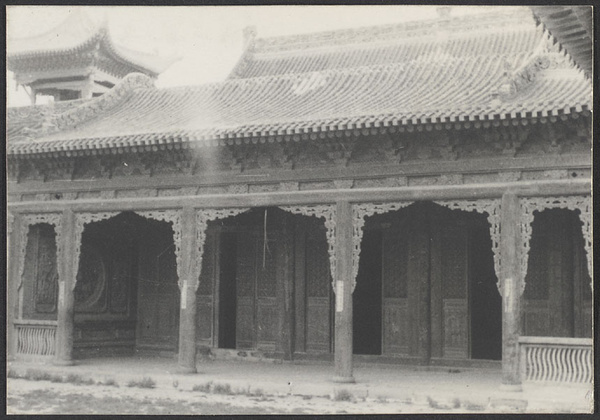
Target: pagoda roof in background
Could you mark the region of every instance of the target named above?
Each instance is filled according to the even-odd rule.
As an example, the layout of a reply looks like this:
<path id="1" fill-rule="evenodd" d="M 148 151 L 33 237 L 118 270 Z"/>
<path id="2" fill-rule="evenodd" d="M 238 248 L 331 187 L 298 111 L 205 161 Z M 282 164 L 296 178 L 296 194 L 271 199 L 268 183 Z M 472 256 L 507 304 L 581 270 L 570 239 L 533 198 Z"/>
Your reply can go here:
<path id="1" fill-rule="evenodd" d="M 8 155 L 75 154 L 97 149 L 158 150 L 166 148 L 297 140 L 319 141 L 334 132 L 386 128 L 391 130 L 442 129 L 523 124 L 590 112 L 592 85 L 564 54 L 554 47 L 547 33 L 537 25 L 529 9 L 500 8 L 485 16 L 475 15 L 357 30 L 347 30 L 251 42 L 231 79 L 208 85 L 157 89 L 142 75 L 131 75 L 104 95 L 67 110 L 49 111 L 36 122 L 32 119 L 29 124 L 46 128 L 9 135 Z M 28 112 L 24 109 L 8 110 L 9 125 Z"/>
<path id="2" fill-rule="evenodd" d="M 7 39 L 7 59 L 8 69 L 15 72 L 30 70 L 37 68 L 60 68 L 65 61 L 71 59 L 76 62 L 78 57 L 92 54 L 97 50 L 101 50 L 116 62 L 129 68 L 131 72 L 141 72 L 155 78 L 178 59 L 171 57 L 167 58 L 131 49 L 118 44 L 112 39 L 106 18 L 97 25 L 84 10 L 75 10 L 60 24 L 41 34 L 25 37 Z"/>
<path id="3" fill-rule="evenodd" d="M 592 44 L 593 34 L 593 10 L 592 6 L 574 6 L 557 5 L 553 6 L 536 6 L 530 7 L 537 19 L 574 61 L 578 67 L 582 69 L 587 77 L 591 78 L 592 74 L 593 48 Z"/>

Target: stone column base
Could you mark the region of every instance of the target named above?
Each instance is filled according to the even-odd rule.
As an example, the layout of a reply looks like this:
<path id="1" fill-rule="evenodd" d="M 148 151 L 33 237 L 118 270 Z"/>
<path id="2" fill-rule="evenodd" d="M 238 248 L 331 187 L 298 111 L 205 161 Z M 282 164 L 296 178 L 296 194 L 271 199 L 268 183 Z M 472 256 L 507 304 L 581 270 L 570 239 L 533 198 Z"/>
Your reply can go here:
<path id="1" fill-rule="evenodd" d="M 356 382 L 354 377 L 352 376 L 345 377 L 339 376 L 334 376 L 332 379 L 333 382 L 338 383 L 354 383 Z"/>

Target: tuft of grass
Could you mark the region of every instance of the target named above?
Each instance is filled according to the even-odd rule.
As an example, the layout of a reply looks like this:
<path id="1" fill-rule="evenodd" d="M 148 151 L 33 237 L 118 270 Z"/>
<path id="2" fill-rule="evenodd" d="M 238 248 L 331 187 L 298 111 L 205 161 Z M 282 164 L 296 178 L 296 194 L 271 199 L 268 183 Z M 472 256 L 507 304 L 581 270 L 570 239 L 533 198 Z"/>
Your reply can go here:
<path id="1" fill-rule="evenodd" d="M 192 391 L 199 392 L 210 393 L 211 391 L 212 383 L 213 385 L 212 381 L 202 384 L 198 384 L 193 386 Z"/>
<path id="2" fill-rule="evenodd" d="M 265 395 L 262 389 L 261 388 L 257 388 L 250 392 L 250 388 L 249 390 L 249 394 L 248 395 L 256 396 L 258 397 L 262 397 Z"/>
<path id="3" fill-rule="evenodd" d="M 21 378 L 21 375 L 17 372 L 13 370 L 7 370 L 7 378 L 13 378 L 18 379 L 16 378 Z"/>
<path id="4" fill-rule="evenodd" d="M 442 408 L 438 403 L 438 402 L 433 399 L 429 396 L 427 396 L 427 401 L 430 407 L 433 408 L 438 409 Z"/>
<path id="5" fill-rule="evenodd" d="M 64 379 L 62 376 L 63 375 L 51 375 L 50 381 L 54 383 L 62 383 Z"/>
<path id="6" fill-rule="evenodd" d="M 452 402 L 453 406 L 453 408 L 458 409 L 456 408 L 460 408 L 461 404 L 461 402 L 459 398 L 454 398 Z"/>
<path id="7" fill-rule="evenodd" d="M 472 411 L 482 411 L 486 408 L 485 407 L 479 404 L 474 403 L 466 401 L 463 405 L 465 409 Z"/>
<path id="8" fill-rule="evenodd" d="M 139 380 L 130 380 L 127 384 L 128 387 L 134 387 L 150 389 L 155 388 L 156 384 L 154 380 L 149 377 L 145 377 Z"/>
<path id="9" fill-rule="evenodd" d="M 101 382 L 97 383 L 100 385 L 111 386 L 116 387 L 120 387 L 114 378 L 107 378 L 103 383 Z"/>
<path id="10" fill-rule="evenodd" d="M 388 403 L 388 399 L 384 396 L 378 396 L 377 399 L 378 402 L 381 403 Z"/>
<path id="11" fill-rule="evenodd" d="M 344 389 L 339 389 L 334 391 L 334 398 L 332 398 L 336 401 L 351 401 L 353 396 L 352 395 L 348 390 Z"/>
<path id="12" fill-rule="evenodd" d="M 89 378 L 88 379 L 84 379 L 82 375 L 76 374 L 69 374 L 66 378 L 65 382 L 75 384 L 89 385 L 93 385 L 95 383 L 93 379 Z"/>
<path id="13" fill-rule="evenodd" d="M 47 372 L 42 371 L 35 369 L 28 369 L 24 377 L 26 379 L 36 381 L 50 380 L 51 378 L 51 374 Z"/>
<path id="14" fill-rule="evenodd" d="M 223 384 L 215 383 L 211 391 L 215 394 L 232 395 L 233 393 L 230 384 Z"/>

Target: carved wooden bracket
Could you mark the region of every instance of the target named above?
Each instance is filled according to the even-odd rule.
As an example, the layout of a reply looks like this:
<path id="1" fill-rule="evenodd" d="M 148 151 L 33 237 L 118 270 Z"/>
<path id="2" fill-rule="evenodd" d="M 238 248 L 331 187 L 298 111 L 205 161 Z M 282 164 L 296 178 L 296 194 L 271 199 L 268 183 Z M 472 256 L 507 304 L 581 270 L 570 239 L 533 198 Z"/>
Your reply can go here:
<path id="1" fill-rule="evenodd" d="M 365 222 L 365 218 L 377 214 L 381 214 L 407 207 L 414 202 L 408 201 L 406 202 L 380 203 L 360 203 L 352 205 L 353 219 L 353 242 L 352 265 L 352 276 L 351 283 L 353 292 L 356 286 L 356 281 L 358 272 L 362 238 L 363 234 L 363 229 Z"/>
<path id="2" fill-rule="evenodd" d="M 328 249 L 330 265 L 330 270 L 332 278 L 332 287 L 335 293 L 335 284 L 336 264 L 335 249 L 336 235 L 335 231 L 336 225 L 336 205 L 313 205 L 311 206 L 279 206 L 283 210 L 294 214 L 298 214 L 306 216 L 312 216 L 325 219 L 326 236 L 328 244 Z"/>
<path id="3" fill-rule="evenodd" d="M 501 199 L 481 199 L 479 200 L 463 200 L 441 201 L 433 201 L 437 204 L 448 208 L 452 210 L 460 210 L 470 212 L 474 211 L 479 213 L 483 213 L 487 214 L 487 218 L 489 223 L 490 235 L 492 243 L 492 247 L 494 262 L 494 266 L 497 279 L 502 278 L 501 273 L 500 233 L 500 217 Z M 500 280 L 496 284 L 501 295 L 503 288 Z"/>
<path id="4" fill-rule="evenodd" d="M 199 279 L 201 274 L 202 264 L 204 253 L 204 248 L 206 237 L 206 231 L 209 221 L 236 216 L 251 209 L 249 208 L 225 208 L 223 209 L 199 209 L 196 214 L 196 219 L 197 229 L 196 229 L 198 252 L 198 257 L 193 260 L 194 279 Z M 196 292 L 199 286 L 199 281 L 195 281 L 195 290 Z"/>
<path id="5" fill-rule="evenodd" d="M 530 247 L 530 242 L 532 234 L 532 223 L 534 219 L 534 212 L 555 208 L 567 209 L 573 211 L 578 210 L 580 219 L 582 223 L 582 230 L 587 260 L 588 272 L 591 279 L 593 275 L 592 233 L 592 211 L 591 196 L 587 195 L 585 196 L 536 197 L 524 197 L 520 199 L 522 247 L 520 251 L 521 273 L 523 279 L 521 293 L 523 293 L 525 286 L 525 277 L 527 273 Z M 589 286 L 593 289 L 593 278 Z"/>
<path id="6" fill-rule="evenodd" d="M 19 231 L 20 247 L 18 257 L 18 282 L 17 289 L 21 288 L 23 281 L 23 277 L 27 244 L 28 228 L 33 225 L 45 223 L 53 226 L 56 234 L 57 256 L 61 255 L 62 249 L 61 234 L 62 230 L 61 217 L 61 213 L 41 213 L 37 214 L 25 214 L 22 216 L 20 226 L 18 226 Z M 64 278 L 62 273 L 60 271 L 60 264 L 57 264 L 59 278 Z"/>

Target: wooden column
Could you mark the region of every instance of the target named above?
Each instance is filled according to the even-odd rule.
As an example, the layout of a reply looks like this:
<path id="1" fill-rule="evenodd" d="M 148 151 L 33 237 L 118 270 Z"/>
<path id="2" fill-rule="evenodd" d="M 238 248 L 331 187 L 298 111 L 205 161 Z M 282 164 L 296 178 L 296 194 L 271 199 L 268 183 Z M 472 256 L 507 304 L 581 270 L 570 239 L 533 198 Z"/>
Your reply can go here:
<path id="1" fill-rule="evenodd" d="M 335 252 L 336 263 L 335 276 L 335 342 L 334 351 L 335 371 L 334 382 L 353 383 L 353 341 L 352 296 L 353 221 L 351 204 L 345 201 L 341 201 L 336 203 Z"/>
<path id="2" fill-rule="evenodd" d="M 200 273 L 195 267 L 201 265 L 193 260 L 203 257 L 198 253 L 195 211 L 192 207 L 184 207 L 182 212 L 181 223 L 181 266 L 179 271 L 181 276 L 179 280 L 180 288 L 180 306 L 179 341 L 178 364 L 178 373 L 196 373 L 196 322 L 197 304 L 196 295 Z"/>
<path id="3" fill-rule="evenodd" d="M 17 316 L 18 303 L 19 297 L 18 298 L 19 270 L 19 254 L 22 240 L 26 241 L 27 233 L 22 231 L 22 216 L 19 214 L 9 215 L 7 222 L 7 319 L 7 356 L 10 360 L 16 356 L 17 344 L 14 322 Z"/>
<path id="4" fill-rule="evenodd" d="M 410 258 L 413 260 L 409 267 L 409 276 L 412 280 L 416 298 L 415 303 L 417 307 L 417 323 L 412 327 L 416 329 L 417 338 L 417 354 L 421 365 L 428 365 L 431 357 L 431 301 L 430 278 L 430 236 L 427 224 L 427 219 L 424 212 L 415 213 L 414 224 L 410 229 L 412 238 Z"/>
<path id="5" fill-rule="evenodd" d="M 522 391 L 518 341 L 521 330 L 521 285 L 523 281 L 519 257 L 522 245 L 520 238 L 520 213 L 519 198 L 513 193 L 507 192 L 502 195 L 501 210 L 501 226 L 500 247 L 502 258 L 501 264 L 502 282 L 501 291 L 503 303 L 502 322 L 502 382 L 501 389 L 508 391 Z"/>
<path id="6" fill-rule="evenodd" d="M 75 228 L 75 215 L 71 209 L 64 209 L 59 228 L 61 231 L 57 248 L 57 265 L 59 277 L 56 340 L 56 350 L 54 364 L 65 366 L 73 364 L 73 357 L 74 311 L 74 291 L 78 266 L 78 261 L 74 261 L 76 242 L 82 239 L 76 235 Z"/>

